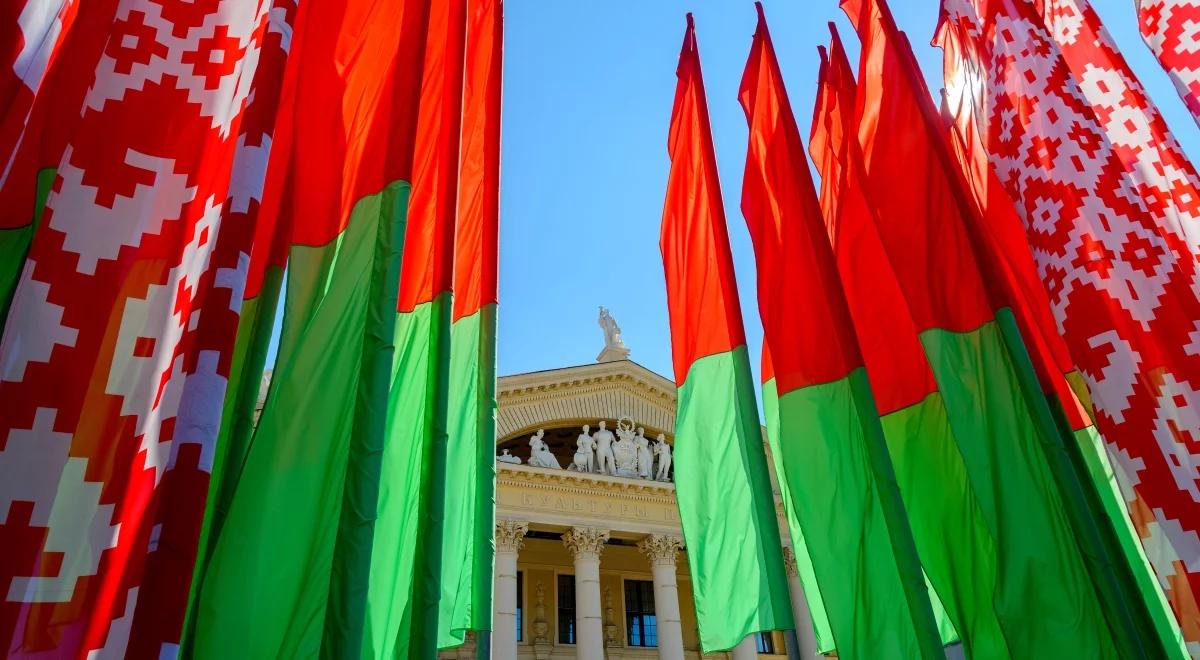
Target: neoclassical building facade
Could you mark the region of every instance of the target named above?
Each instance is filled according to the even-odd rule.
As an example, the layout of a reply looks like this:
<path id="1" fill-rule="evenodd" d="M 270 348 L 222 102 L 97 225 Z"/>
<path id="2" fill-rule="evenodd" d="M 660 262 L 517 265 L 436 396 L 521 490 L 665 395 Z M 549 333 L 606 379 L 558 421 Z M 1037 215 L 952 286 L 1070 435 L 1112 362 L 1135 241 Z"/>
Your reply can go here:
<path id="1" fill-rule="evenodd" d="M 628 353 L 606 349 L 598 363 L 501 377 L 498 381 L 496 559 L 492 654 L 494 658 L 652 658 L 677 659 L 701 657 L 686 554 L 681 532 L 669 455 L 674 439 L 676 394 L 673 382 L 627 359 Z M 748 637 L 728 658 L 787 657 L 785 635 L 777 632 Z M 808 617 L 790 548 L 779 548 L 787 563 L 794 608 L 804 620 Z M 783 539 L 787 537 L 781 506 L 778 510 Z M 465 657 L 466 647 L 445 657 Z M 595 447 L 590 469 L 586 448 Z M 603 461 L 606 474 L 596 472 Z M 811 632 L 811 622 L 799 628 Z"/>

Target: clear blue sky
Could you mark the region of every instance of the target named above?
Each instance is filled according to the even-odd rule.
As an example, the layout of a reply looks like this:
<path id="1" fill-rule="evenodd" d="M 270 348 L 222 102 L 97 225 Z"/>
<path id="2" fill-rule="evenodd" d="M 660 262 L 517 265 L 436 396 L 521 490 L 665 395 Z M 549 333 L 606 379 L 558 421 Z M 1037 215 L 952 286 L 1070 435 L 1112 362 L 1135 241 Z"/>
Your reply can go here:
<path id="1" fill-rule="evenodd" d="M 593 362 L 603 344 L 596 321 L 598 305 L 608 306 L 621 326 L 635 361 L 672 378 L 667 310 L 658 235 L 667 171 L 666 136 L 675 84 L 674 72 L 688 10 L 694 13 L 749 348 L 757 375 L 762 334 L 756 304 L 753 254 L 739 204 L 747 125 L 735 97 L 756 22 L 752 0 L 588 0 L 506 0 L 501 217 L 499 371 L 503 375 Z M 836 20 L 852 57 L 857 57 L 857 41 L 834 0 L 777 0 L 763 2 L 792 103 L 804 136 L 810 124 L 817 66 L 816 46 L 828 41 L 827 21 Z M 1133 0 L 1093 0 L 1094 6 L 1190 156 L 1200 158 L 1200 134 L 1169 81 L 1137 35 Z M 941 51 L 929 46 L 939 4 L 937 0 L 891 0 L 900 27 L 908 33 L 932 90 L 941 88 Z"/>

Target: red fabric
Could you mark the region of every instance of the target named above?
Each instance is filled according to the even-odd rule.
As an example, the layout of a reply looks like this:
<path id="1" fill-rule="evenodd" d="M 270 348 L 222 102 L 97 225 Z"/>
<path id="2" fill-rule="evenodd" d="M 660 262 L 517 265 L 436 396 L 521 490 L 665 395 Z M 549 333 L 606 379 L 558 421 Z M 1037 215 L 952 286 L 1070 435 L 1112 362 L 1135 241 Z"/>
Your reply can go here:
<path id="1" fill-rule="evenodd" d="M 410 313 L 417 305 L 431 301 L 439 294 L 451 290 L 453 284 L 455 225 L 457 200 L 465 54 L 466 0 L 443 0 L 431 3 L 413 159 L 412 193 L 409 201 L 408 222 L 404 240 L 397 311 Z"/>
<path id="2" fill-rule="evenodd" d="M 845 0 L 842 5 L 858 32 L 862 45 L 859 73 L 859 90 L 855 119 L 865 175 L 864 188 L 877 217 L 877 228 L 919 332 L 934 328 L 958 332 L 974 330 L 992 318 L 995 303 L 981 280 L 980 269 L 962 219 L 974 211 L 955 173 L 929 95 L 908 46 L 882 3 L 874 0 Z"/>
<path id="3" fill-rule="evenodd" d="M 855 130 L 856 85 L 839 36 L 833 31 L 828 58 L 823 51 L 810 144 L 811 153 L 822 183 L 820 202 L 865 361 L 870 382 L 881 414 L 891 413 L 918 402 L 936 390 L 936 384 L 904 297 L 876 228 L 874 215 L 862 188 L 862 175 Z"/>
<path id="4" fill-rule="evenodd" d="M 741 206 L 754 245 L 757 270 L 759 308 L 779 394 L 803 387 L 840 380 L 862 364 L 851 320 L 805 156 L 803 144 L 788 99 L 761 5 L 758 5 L 758 23 L 739 91 L 739 100 L 745 112 L 749 128 L 749 140 L 743 184 Z"/>
<path id="5" fill-rule="evenodd" d="M 222 207 L 243 202 L 232 176 L 247 105 L 260 89 L 256 66 L 292 32 L 288 5 L 225 0 L 190 2 L 127 0 L 121 3 L 84 2 L 39 92 L 14 174 L 30 178 L 39 166 L 57 167 L 58 174 L 16 292 L 0 346 L 0 516 L 0 634 L 0 645 L 10 657 L 88 657 L 158 658 L 179 643 L 235 335 L 250 236 L 243 219 Z"/>
<path id="6" fill-rule="evenodd" d="M 459 181 L 455 256 L 453 321 L 472 314 L 485 305 L 497 302 L 497 278 L 502 68 L 503 20 L 503 0 L 468 0 L 468 18 Z"/>
<path id="7" fill-rule="evenodd" d="M 948 98 L 958 126 L 976 125 L 992 166 L 1021 217 L 1060 334 L 1092 394 L 1098 428 L 1104 438 L 1133 521 L 1194 654 L 1200 654 L 1200 572 L 1194 569 L 1200 558 L 1200 450 L 1200 296 L 1194 171 L 1175 149 L 1160 118 L 1090 10 L 1080 3 L 999 2 L 991 0 L 944 0 L 936 41 L 944 48 Z"/>
<path id="8" fill-rule="evenodd" d="M 15 76 L 0 82 L 0 163 L 0 229 L 26 226 L 34 219 L 38 171 L 58 166 L 74 127 L 78 122 L 84 97 L 94 78 L 96 63 L 104 50 L 117 7 L 117 0 L 97 0 L 83 3 L 73 1 L 62 6 L 55 45 L 44 74 L 35 86 Z M 0 12 L 5 13 L 35 4 L 46 4 L 46 0 L 18 0 Z M 16 14 L 6 28 L 14 39 L 21 29 Z M 6 43 L 7 37 L 0 33 L 0 43 Z M 4 94 L 11 94 L 5 106 Z M 25 45 L 23 35 L 18 45 Z"/>
<path id="9" fill-rule="evenodd" d="M 660 247 L 664 261 L 672 343 L 673 365 L 677 385 L 682 385 L 693 362 L 702 357 L 726 352 L 745 344 L 745 340 L 722 201 L 693 21 L 690 13 L 677 69 L 677 84 L 668 139 L 668 150 L 671 160 L 660 237 Z"/>
<path id="10" fill-rule="evenodd" d="M 1157 58 L 1174 83 L 1180 96 L 1185 102 L 1194 119 L 1200 124 L 1200 42 L 1195 27 L 1200 24 L 1200 0 L 1136 0 L 1139 29 L 1144 41 Z"/>

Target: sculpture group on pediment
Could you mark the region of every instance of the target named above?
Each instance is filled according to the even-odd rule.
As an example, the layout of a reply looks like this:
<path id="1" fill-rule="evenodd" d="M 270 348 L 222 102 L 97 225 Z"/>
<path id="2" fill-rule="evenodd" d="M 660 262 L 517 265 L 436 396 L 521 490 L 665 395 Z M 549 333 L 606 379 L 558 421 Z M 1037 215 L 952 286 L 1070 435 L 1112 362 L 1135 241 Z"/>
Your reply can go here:
<path id="1" fill-rule="evenodd" d="M 566 468 L 572 471 L 670 482 L 671 449 L 663 434 L 658 434 L 656 442 L 646 438 L 644 427 L 635 427 L 632 418 L 622 416 L 618 421 L 615 433 L 607 428 L 607 422 L 602 420 L 597 423 L 597 429 L 593 434 L 591 425 L 584 425 L 576 441 L 576 448 L 572 463 Z"/>

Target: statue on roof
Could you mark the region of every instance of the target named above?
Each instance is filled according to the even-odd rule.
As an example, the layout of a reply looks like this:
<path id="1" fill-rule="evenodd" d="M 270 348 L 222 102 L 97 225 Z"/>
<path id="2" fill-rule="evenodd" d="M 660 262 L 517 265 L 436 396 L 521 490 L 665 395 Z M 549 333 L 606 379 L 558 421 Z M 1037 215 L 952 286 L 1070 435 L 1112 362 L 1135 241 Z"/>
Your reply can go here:
<path id="1" fill-rule="evenodd" d="M 620 328 L 616 321 L 607 308 L 600 306 L 598 323 L 604 334 L 605 345 L 596 361 L 605 362 L 629 359 L 630 351 L 623 341 Z"/>

